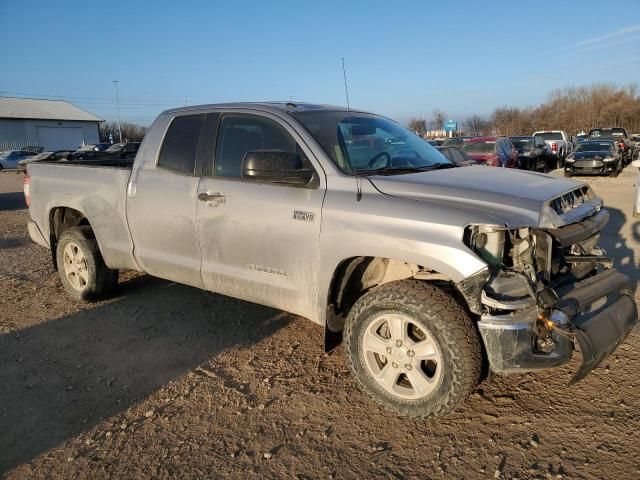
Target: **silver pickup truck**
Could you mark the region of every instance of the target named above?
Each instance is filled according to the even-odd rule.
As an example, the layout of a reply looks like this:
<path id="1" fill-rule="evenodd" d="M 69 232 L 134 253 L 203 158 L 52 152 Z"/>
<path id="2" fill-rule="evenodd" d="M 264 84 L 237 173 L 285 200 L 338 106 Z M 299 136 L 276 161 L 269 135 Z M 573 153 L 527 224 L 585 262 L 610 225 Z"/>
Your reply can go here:
<path id="1" fill-rule="evenodd" d="M 186 107 L 164 112 L 153 122 L 134 161 L 32 162 L 24 181 L 31 219 L 27 226 L 34 241 L 49 249 L 66 291 L 77 300 L 92 300 L 106 295 L 117 286 L 118 270 L 129 269 L 291 312 L 324 326 L 326 348 L 332 348 L 343 338 L 351 369 L 363 391 L 390 410 L 413 417 L 434 418 L 451 411 L 476 388 L 486 363 L 497 373 L 531 371 L 565 365 L 578 345 L 583 359 L 572 381 L 581 379 L 614 351 L 638 321 L 630 279 L 616 271 L 597 243 L 609 216 L 601 201 L 586 183 L 534 173 L 482 166 L 456 166 L 412 132 L 385 117 L 338 107 L 288 103 L 243 103 Z"/>

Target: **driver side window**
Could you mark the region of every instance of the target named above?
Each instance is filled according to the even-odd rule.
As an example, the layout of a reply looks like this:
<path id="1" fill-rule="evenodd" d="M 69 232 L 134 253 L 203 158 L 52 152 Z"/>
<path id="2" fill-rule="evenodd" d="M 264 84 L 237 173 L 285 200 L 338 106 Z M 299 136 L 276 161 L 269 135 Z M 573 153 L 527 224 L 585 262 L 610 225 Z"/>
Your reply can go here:
<path id="1" fill-rule="evenodd" d="M 248 152 L 264 150 L 275 150 L 293 153 L 297 153 L 306 165 L 310 163 L 303 152 L 291 135 L 275 122 L 267 118 L 255 115 L 239 114 L 227 114 L 222 117 L 219 128 L 214 165 L 214 175 L 220 177 L 241 178 L 242 164 L 245 156 Z"/>

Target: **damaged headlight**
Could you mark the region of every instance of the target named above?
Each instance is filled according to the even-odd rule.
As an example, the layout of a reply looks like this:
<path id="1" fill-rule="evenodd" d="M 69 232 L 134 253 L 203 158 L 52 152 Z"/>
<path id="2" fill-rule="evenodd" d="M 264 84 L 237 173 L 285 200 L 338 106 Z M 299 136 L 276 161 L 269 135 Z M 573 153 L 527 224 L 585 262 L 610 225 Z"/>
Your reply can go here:
<path id="1" fill-rule="evenodd" d="M 490 266 L 497 266 L 502 265 L 519 270 L 527 269 L 534 264 L 535 246 L 535 241 L 530 228 L 518 228 L 510 229 L 496 225 L 471 225 L 466 228 L 464 242 Z"/>
<path id="2" fill-rule="evenodd" d="M 465 230 L 464 243 L 480 256 L 488 265 L 496 266 L 501 264 L 504 256 L 505 238 L 505 230 L 504 226 L 492 225 L 470 225 Z"/>

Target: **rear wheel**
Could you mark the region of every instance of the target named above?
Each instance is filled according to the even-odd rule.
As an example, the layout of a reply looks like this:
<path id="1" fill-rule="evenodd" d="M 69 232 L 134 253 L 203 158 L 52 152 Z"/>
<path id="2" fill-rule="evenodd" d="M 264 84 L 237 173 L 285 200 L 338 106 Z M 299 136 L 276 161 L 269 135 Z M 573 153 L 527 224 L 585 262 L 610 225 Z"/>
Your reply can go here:
<path id="1" fill-rule="evenodd" d="M 477 331 L 465 309 L 451 295 L 431 284 L 415 280 L 403 280 L 382 285 L 361 297 L 352 308 L 346 320 L 344 334 L 351 369 L 362 390 L 385 408 L 405 416 L 424 418 L 440 417 L 451 411 L 471 393 L 479 381 L 482 364 L 480 341 Z"/>
<path id="2" fill-rule="evenodd" d="M 58 242 L 56 250 L 56 258 L 59 276 L 65 289 L 70 296 L 77 300 L 91 301 L 105 296 L 113 290 L 117 284 L 118 271 L 106 267 L 91 227 L 87 226 L 69 228 L 63 232 Z"/>

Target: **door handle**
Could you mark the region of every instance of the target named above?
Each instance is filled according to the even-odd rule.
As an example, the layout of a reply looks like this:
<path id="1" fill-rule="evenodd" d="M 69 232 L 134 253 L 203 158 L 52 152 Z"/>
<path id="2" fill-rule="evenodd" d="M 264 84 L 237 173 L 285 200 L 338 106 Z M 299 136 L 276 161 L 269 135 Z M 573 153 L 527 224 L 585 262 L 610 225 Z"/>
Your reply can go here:
<path id="1" fill-rule="evenodd" d="M 211 193 L 200 193 L 197 198 L 201 201 L 206 202 L 210 202 L 216 206 L 220 204 L 225 203 L 225 196 L 222 194 L 218 192 L 210 194 Z"/>

